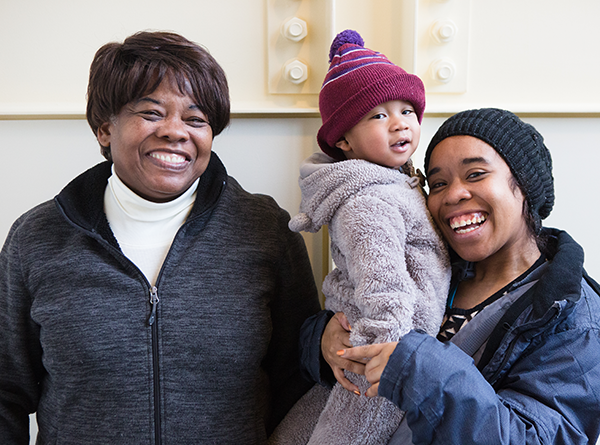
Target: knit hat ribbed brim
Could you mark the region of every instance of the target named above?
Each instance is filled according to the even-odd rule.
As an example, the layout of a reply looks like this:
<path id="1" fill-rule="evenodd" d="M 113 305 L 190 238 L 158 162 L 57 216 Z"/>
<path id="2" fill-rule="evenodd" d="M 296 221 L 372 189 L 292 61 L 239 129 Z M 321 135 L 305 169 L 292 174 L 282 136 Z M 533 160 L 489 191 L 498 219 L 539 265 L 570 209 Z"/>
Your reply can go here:
<path id="1" fill-rule="evenodd" d="M 449 137 L 463 135 L 475 137 L 485 142 L 495 149 L 506 162 L 525 196 L 532 214 L 538 224 L 540 219 L 545 219 L 550 213 L 553 207 L 555 198 L 552 171 L 552 159 L 541 135 L 533 126 L 524 122 L 511 112 L 504 110 L 492 108 L 479 109 L 463 111 L 451 117 L 443 123 L 430 142 L 425 155 L 424 171 L 429 172 L 429 161 L 434 148 L 443 140 Z"/>

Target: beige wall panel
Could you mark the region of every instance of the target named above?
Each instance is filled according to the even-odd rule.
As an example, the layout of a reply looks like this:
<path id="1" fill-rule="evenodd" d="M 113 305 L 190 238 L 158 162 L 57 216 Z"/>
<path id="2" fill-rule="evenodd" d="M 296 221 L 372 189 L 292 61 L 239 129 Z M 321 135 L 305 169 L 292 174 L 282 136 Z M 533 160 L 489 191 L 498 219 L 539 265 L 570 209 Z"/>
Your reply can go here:
<path id="1" fill-rule="evenodd" d="M 579 112 L 600 113 L 600 88 L 598 84 L 600 35 L 597 31 L 597 21 L 600 16 L 600 2 L 596 0 L 575 0 L 568 2 L 557 0 L 471 0 L 471 17 L 468 77 L 468 90 L 464 95 L 438 94 L 429 96 L 429 111 L 454 111 L 458 101 L 464 109 L 482 105 L 492 105 L 518 112 L 566 113 Z"/>
<path id="2" fill-rule="evenodd" d="M 467 108 L 492 105 L 528 113 L 600 113 L 600 89 L 597 84 L 597 74 L 600 70 L 600 33 L 596 32 L 596 21 L 600 14 L 600 3 L 596 0 L 574 0 L 568 3 L 558 0 L 300 0 L 173 0 L 167 3 L 151 0 L 142 3 L 131 0 L 105 0 L 101 3 L 81 0 L 3 0 L 0 5 L 0 117 L 43 115 L 83 115 L 88 68 L 96 49 L 108 41 L 121 40 L 134 32 L 145 29 L 172 30 L 206 46 L 226 70 L 230 82 L 234 111 L 240 113 L 316 113 L 318 87 L 327 65 L 327 51 L 333 34 L 347 28 L 357 29 L 364 37 L 368 47 L 381 51 L 409 71 L 416 71 L 428 85 L 428 113 L 448 113 Z M 466 78 L 465 92 L 443 93 L 428 78 L 428 68 L 434 55 L 455 57 L 454 43 L 440 45 L 432 40 L 427 31 L 434 19 L 453 17 L 457 24 L 457 36 L 466 41 L 465 56 L 455 60 L 457 75 Z M 289 57 L 306 59 L 311 78 L 295 91 L 283 86 L 284 95 L 272 90 L 273 71 Z M 297 15 L 308 23 L 308 35 L 300 43 L 289 42 L 278 34 L 278 28 L 288 15 Z"/>
<path id="3" fill-rule="evenodd" d="M 87 80 L 89 66 L 97 49 L 109 41 L 121 41 L 130 34 L 142 30 L 165 30 L 178 32 L 190 39 L 207 47 L 227 73 L 236 107 L 266 106 L 265 60 L 266 56 L 265 33 L 266 8 L 263 0 L 172 0 L 168 2 L 152 0 L 141 2 L 130 0 L 105 0 L 101 2 L 76 0 L 1 0 L 0 5 L 0 94 L 0 114 L 80 114 L 84 111 Z"/>
<path id="4" fill-rule="evenodd" d="M 359 30 L 364 39 L 367 47 L 380 51 L 408 71 L 418 74 L 427 86 L 427 113 L 453 113 L 463 109 L 492 106 L 530 113 L 600 113 L 600 89 L 597 78 L 600 71 L 600 33 L 596 32 L 600 8 L 599 0 L 576 0 L 567 3 L 558 0 L 337 0 L 335 10 L 335 28 L 338 32 L 347 28 Z M 427 68 L 435 61 L 433 56 L 454 59 L 456 40 L 447 44 L 435 42 L 429 31 L 435 20 L 449 19 L 457 23 L 457 40 L 467 38 L 466 57 L 455 59 L 456 73 L 466 77 L 466 90 L 455 93 L 440 93 Z"/>

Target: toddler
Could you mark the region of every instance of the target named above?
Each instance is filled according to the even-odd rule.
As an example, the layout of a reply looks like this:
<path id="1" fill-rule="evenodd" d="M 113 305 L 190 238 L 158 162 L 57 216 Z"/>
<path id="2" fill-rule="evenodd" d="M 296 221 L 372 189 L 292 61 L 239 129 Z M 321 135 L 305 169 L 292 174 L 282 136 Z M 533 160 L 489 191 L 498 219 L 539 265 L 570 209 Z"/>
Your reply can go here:
<path id="1" fill-rule="evenodd" d="M 362 38 L 355 31 L 347 30 L 335 37 L 330 50 L 330 66 L 319 95 L 319 106 L 323 122 L 316 139 L 323 152 L 312 155 L 301 166 L 299 183 L 303 194 L 299 212 L 289 223 L 291 230 L 315 232 L 328 224 L 331 241 L 331 253 L 336 267 L 325 279 L 323 285 L 326 309 L 345 313 L 352 328 L 350 338 L 353 346 L 396 341 L 412 329 L 420 329 L 436 336 L 441 323 L 450 279 L 449 261 L 445 245 L 432 223 L 418 176 L 414 172 L 410 158 L 418 146 L 425 103 L 424 86 L 420 79 L 390 62 L 384 55 L 365 48 Z M 364 377 L 346 372 L 346 377 L 360 388 L 360 395 L 347 392 L 338 382 L 331 392 L 310 439 L 309 444 L 387 444 L 403 415 L 391 402 L 379 397 L 371 399 L 363 395 L 369 385 Z"/>

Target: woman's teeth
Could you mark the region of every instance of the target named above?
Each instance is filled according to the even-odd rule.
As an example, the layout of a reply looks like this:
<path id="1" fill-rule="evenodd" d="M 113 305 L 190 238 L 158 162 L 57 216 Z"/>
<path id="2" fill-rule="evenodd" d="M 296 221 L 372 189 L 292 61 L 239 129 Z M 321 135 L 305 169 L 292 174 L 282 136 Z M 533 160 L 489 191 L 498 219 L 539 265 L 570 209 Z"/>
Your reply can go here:
<path id="1" fill-rule="evenodd" d="M 480 224 L 486 220 L 486 216 L 478 213 L 466 216 L 462 216 L 458 218 L 455 218 L 450 221 L 450 227 L 457 233 L 461 234 L 468 233 L 478 228 Z"/>
<path id="2" fill-rule="evenodd" d="M 158 159 L 165 162 L 174 164 L 181 163 L 185 162 L 185 157 L 177 154 L 155 153 L 151 153 L 150 156 L 156 159 Z"/>

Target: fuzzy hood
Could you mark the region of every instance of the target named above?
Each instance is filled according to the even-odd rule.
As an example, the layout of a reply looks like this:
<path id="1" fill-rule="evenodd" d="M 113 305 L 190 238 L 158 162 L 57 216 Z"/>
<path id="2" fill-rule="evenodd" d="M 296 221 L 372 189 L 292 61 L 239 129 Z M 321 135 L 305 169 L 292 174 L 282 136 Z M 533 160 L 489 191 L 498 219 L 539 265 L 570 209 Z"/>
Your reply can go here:
<path id="1" fill-rule="evenodd" d="M 323 225 L 328 225 L 339 208 L 348 198 L 353 196 L 370 186 L 406 183 L 409 189 L 417 187 L 419 182 L 417 177 L 410 178 L 398 169 L 387 168 L 364 160 L 355 160 L 337 161 L 323 153 L 315 153 L 303 162 L 300 168 L 299 186 L 302 192 L 302 198 L 299 213 L 293 217 L 289 224 L 290 229 L 295 232 L 304 231 L 316 233 Z"/>

